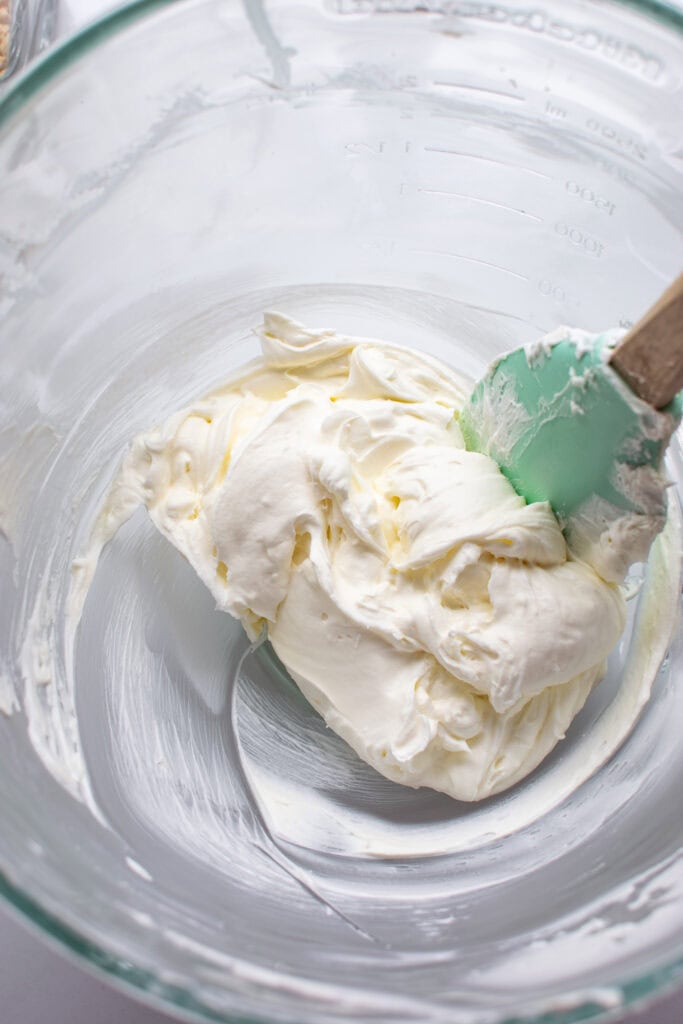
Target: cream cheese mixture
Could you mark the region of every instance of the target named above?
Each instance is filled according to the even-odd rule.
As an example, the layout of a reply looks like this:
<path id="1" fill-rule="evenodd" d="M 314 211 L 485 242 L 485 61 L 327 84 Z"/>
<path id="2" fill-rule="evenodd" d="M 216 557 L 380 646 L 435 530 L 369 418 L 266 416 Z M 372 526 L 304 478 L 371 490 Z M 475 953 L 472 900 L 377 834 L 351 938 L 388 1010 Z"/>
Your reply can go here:
<path id="1" fill-rule="evenodd" d="M 503 790 L 528 774 L 559 741 L 598 680 L 625 624 L 625 602 L 619 587 L 600 578 L 591 566 L 572 557 L 548 503 L 525 504 L 488 456 L 466 451 L 457 420 L 469 386 L 453 371 L 429 356 L 403 348 L 305 328 L 282 315 L 267 314 L 262 334 L 263 358 L 225 385 L 134 440 L 96 527 L 91 554 L 76 563 L 77 590 L 87 588 L 98 549 L 142 503 L 158 528 L 187 558 L 223 610 L 240 618 L 252 638 L 263 632 L 306 697 L 364 760 L 390 779 L 415 787 L 429 786 L 463 800 L 476 800 Z"/>

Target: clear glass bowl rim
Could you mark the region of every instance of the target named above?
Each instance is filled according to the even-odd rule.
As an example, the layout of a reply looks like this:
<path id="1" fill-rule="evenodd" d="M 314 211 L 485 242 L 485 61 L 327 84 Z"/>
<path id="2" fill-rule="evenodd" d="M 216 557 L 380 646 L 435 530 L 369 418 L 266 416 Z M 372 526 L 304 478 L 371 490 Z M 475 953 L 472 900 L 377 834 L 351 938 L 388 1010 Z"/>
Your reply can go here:
<path id="1" fill-rule="evenodd" d="M 136 991 L 138 998 L 163 1012 L 170 1005 L 188 1020 L 213 1021 L 219 1024 L 271 1024 L 266 1018 L 225 1015 L 203 1004 L 195 991 L 166 984 L 150 971 L 137 968 L 62 921 L 26 892 L 12 884 L 0 863 L 0 896 L 48 940 L 92 972 L 106 977 L 117 988 Z M 22 109 L 31 98 L 49 84 L 62 70 L 142 17 L 178 4 L 184 0 L 132 0 L 58 43 L 9 83 L 0 99 L 0 128 Z M 683 955 L 652 971 L 623 980 L 618 984 L 623 999 L 618 1011 L 623 1012 L 683 985 Z M 588 999 L 567 1010 L 501 1018 L 500 1024 L 577 1024 L 602 1015 L 604 1009 Z M 609 0 L 613 6 L 630 8 L 658 22 L 683 38 L 683 9 L 661 0 Z"/>

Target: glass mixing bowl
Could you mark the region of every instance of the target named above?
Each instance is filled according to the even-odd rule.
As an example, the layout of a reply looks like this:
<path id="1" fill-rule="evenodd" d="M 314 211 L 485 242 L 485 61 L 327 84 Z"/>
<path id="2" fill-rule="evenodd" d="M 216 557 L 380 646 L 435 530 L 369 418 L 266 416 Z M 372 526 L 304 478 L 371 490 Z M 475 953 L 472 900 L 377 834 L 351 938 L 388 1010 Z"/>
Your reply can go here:
<path id="1" fill-rule="evenodd" d="M 214 385 L 258 350 L 252 330 L 268 307 L 335 328 L 422 347 L 476 377 L 492 356 L 564 322 L 592 329 L 632 322 L 680 269 L 683 233 L 682 16 L 663 4 L 425 0 L 186 0 L 174 4 L 148 0 L 120 11 L 56 50 L 16 83 L 0 103 L 0 751 L 0 862 L 4 895 L 60 943 L 180 1014 L 213 1020 L 430 1022 L 569 1021 L 608 1017 L 683 979 L 683 654 L 678 627 L 677 547 L 657 544 L 627 631 L 604 680 L 555 752 L 529 779 L 509 792 L 474 806 L 393 785 L 366 768 L 316 717 L 266 647 L 250 651 L 237 624 L 217 612 L 191 570 L 139 516 L 105 550 L 75 642 L 67 626 L 70 568 L 130 437 Z M 595 738 L 618 726 L 618 700 L 643 672 L 656 673 L 653 696 L 632 732 L 601 768 Z M 683 484 L 679 445 L 674 441 L 668 465 L 678 490 Z M 675 619 L 674 641 L 659 672 Z"/>

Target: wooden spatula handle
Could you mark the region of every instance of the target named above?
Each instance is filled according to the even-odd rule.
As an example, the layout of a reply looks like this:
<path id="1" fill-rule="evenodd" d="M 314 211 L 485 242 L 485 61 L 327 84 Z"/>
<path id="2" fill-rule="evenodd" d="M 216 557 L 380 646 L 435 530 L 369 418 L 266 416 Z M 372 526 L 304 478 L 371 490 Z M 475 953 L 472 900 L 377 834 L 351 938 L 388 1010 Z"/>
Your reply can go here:
<path id="1" fill-rule="evenodd" d="M 646 314 L 627 334 L 611 356 L 610 363 L 636 394 L 656 408 L 666 406 L 679 390 L 683 389 L 683 274 L 681 274 Z"/>

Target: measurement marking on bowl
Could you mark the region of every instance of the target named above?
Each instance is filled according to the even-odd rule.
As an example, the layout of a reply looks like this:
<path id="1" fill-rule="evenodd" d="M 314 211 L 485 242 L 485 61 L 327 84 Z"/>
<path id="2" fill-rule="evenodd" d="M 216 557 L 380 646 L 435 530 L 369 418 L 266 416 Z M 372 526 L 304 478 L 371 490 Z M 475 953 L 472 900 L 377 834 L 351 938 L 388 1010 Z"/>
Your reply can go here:
<path id="1" fill-rule="evenodd" d="M 473 85 L 466 83 L 460 83 L 441 80 L 435 80 L 432 84 L 436 87 L 442 87 L 461 90 L 478 92 L 498 97 L 507 98 L 517 101 L 524 102 L 526 97 L 518 94 L 490 88 L 491 87 Z"/>
<path id="2" fill-rule="evenodd" d="M 643 140 L 631 133 L 629 129 L 614 122 L 610 123 L 605 119 L 599 119 L 594 116 L 589 116 L 585 122 L 585 127 L 602 138 L 608 143 L 612 143 L 616 146 L 643 161 L 648 161 L 648 152 L 647 147 Z"/>
<path id="3" fill-rule="evenodd" d="M 555 233 L 564 238 L 571 244 L 581 249 L 588 255 L 598 258 L 602 257 L 605 251 L 605 245 L 598 239 L 590 235 L 577 226 L 570 225 L 563 221 L 559 221 L 555 223 L 554 229 Z"/>
<path id="4" fill-rule="evenodd" d="M 612 216 L 616 209 L 616 205 L 611 200 L 600 194 L 595 189 L 572 180 L 567 180 L 565 184 L 565 190 L 571 195 L 583 201 L 592 205 L 598 210 L 607 212 L 608 216 Z"/>
<path id="5" fill-rule="evenodd" d="M 553 101 L 547 100 L 543 113 L 552 119 L 565 119 L 567 116 L 567 108 L 560 106 Z"/>
<path id="6" fill-rule="evenodd" d="M 496 264 L 489 261 L 474 257 L 440 250 L 416 248 L 412 248 L 407 251 L 415 254 L 424 255 L 431 255 L 450 258 L 457 259 L 487 266 L 498 271 L 511 275 L 523 281 L 529 281 L 528 277 L 505 267 Z"/>
<path id="7" fill-rule="evenodd" d="M 544 218 L 538 216 L 522 209 L 510 206 L 506 204 L 491 200 L 466 194 L 448 190 L 433 189 L 418 187 L 417 191 L 423 194 L 447 197 L 460 198 L 506 210 L 525 217 L 532 219 L 540 223 L 544 223 Z"/>
<path id="8" fill-rule="evenodd" d="M 495 164 L 505 167 L 513 168 L 549 180 L 555 180 L 552 176 L 536 170 L 514 163 L 490 157 L 440 147 L 430 146 L 423 147 L 425 152 L 472 159 Z"/>
<path id="9" fill-rule="evenodd" d="M 567 304 L 575 306 L 578 308 L 581 306 L 580 300 L 575 296 L 567 293 L 564 287 L 546 278 L 538 280 L 537 286 L 540 293 L 545 296 L 551 298 L 558 304 L 562 305 Z"/>

